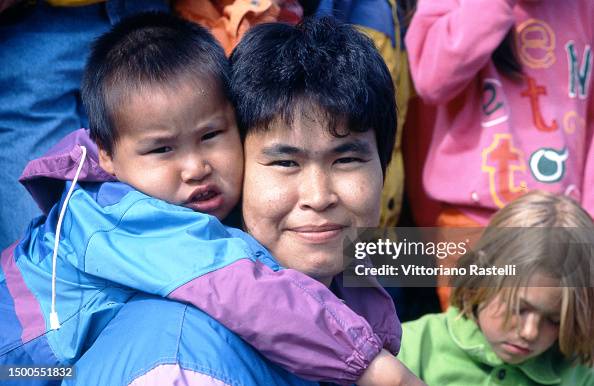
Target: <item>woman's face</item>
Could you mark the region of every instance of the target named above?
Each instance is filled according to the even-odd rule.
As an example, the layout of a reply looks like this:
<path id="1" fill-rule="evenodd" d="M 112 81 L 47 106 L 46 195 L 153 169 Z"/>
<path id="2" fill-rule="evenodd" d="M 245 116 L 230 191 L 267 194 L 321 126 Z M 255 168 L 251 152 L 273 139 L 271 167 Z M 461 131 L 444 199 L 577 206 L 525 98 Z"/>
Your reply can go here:
<path id="1" fill-rule="evenodd" d="M 300 115 L 289 130 L 281 119 L 273 123 L 268 131 L 251 133 L 245 140 L 245 175 L 243 197 L 243 215 L 247 230 L 272 252 L 282 266 L 299 270 L 329 286 L 332 277 L 343 270 L 342 244 L 345 235 L 354 227 L 373 227 L 378 225 L 382 174 L 374 133 L 370 130 L 364 133 L 352 133 L 342 138 L 337 138 L 327 133 L 325 122 Z"/>

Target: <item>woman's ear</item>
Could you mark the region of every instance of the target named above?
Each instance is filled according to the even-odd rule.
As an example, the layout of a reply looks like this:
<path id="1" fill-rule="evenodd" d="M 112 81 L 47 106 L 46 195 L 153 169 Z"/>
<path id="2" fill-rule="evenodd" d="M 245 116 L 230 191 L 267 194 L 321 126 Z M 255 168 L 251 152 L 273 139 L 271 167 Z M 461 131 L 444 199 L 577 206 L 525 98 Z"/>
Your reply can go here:
<path id="1" fill-rule="evenodd" d="M 100 167 L 108 173 L 114 176 L 115 176 L 115 170 L 113 161 L 112 157 L 106 150 L 100 149 L 99 150 L 99 163 Z"/>

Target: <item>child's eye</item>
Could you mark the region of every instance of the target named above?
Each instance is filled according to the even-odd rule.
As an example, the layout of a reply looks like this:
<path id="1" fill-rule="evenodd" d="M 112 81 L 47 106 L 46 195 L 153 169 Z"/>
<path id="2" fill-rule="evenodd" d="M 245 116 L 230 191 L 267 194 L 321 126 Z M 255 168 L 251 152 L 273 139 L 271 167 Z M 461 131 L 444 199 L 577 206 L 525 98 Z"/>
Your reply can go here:
<path id="1" fill-rule="evenodd" d="M 202 140 L 208 140 L 213 138 L 219 135 L 224 131 L 222 130 L 217 130 L 209 132 L 202 136 Z"/>
<path id="2" fill-rule="evenodd" d="M 560 320 L 555 318 L 547 318 L 548 322 L 556 326 L 559 326 L 560 324 Z"/>
<path id="3" fill-rule="evenodd" d="M 155 154 L 160 154 L 169 152 L 173 150 L 172 147 L 168 146 L 161 146 L 163 147 L 156 148 L 149 151 L 148 153 Z"/>
<path id="4" fill-rule="evenodd" d="M 270 166 L 275 166 L 286 167 L 286 168 L 299 166 L 296 161 L 290 160 L 276 160 L 278 161 L 273 161 L 268 164 Z"/>

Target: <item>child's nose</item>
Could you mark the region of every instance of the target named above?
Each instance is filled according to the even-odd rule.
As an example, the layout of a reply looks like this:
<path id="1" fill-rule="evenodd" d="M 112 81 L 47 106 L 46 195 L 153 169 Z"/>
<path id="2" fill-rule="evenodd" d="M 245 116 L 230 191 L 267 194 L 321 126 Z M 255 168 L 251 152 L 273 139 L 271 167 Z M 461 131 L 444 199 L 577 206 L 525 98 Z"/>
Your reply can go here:
<path id="1" fill-rule="evenodd" d="M 208 162 L 200 157 L 194 156 L 190 156 L 185 158 L 182 162 L 181 169 L 181 177 L 184 182 L 198 182 L 203 180 L 207 177 L 212 173 L 212 168 Z"/>
<path id="2" fill-rule="evenodd" d="M 533 341 L 538 335 L 539 326 L 540 320 L 539 322 L 539 317 L 535 314 L 530 313 L 524 318 L 523 323 L 520 330 L 520 335 L 524 340 L 529 341 Z"/>

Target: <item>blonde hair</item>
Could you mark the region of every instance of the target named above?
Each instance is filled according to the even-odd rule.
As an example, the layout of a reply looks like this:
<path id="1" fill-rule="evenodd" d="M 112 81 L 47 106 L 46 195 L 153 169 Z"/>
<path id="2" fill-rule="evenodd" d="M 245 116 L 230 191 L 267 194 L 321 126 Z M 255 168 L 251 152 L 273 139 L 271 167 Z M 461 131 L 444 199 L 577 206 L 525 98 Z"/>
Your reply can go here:
<path id="1" fill-rule="evenodd" d="M 474 319 L 478 307 L 491 301 L 496 295 L 501 294 L 507 306 L 505 317 L 506 323 L 518 309 L 518 288 L 526 285 L 530 278 L 539 273 L 559 280 L 559 285 L 562 289 L 561 314 L 558 343 L 560 352 L 569 360 L 588 365 L 594 364 L 594 283 L 592 270 L 594 266 L 594 225 L 590 216 L 576 203 L 568 197 L 541 191 L 531 191 L 504 207 L 494 216 L 475 247 L 458 261 L 458 266 L 468 268 L 471 264 L 485 267 L 515 265 L 519 276 L 480 276 L 464 275 L 455 278 L 451 301 L 452 305 L 459 308 L 464 316 Z"/>

